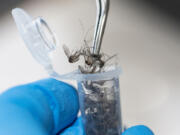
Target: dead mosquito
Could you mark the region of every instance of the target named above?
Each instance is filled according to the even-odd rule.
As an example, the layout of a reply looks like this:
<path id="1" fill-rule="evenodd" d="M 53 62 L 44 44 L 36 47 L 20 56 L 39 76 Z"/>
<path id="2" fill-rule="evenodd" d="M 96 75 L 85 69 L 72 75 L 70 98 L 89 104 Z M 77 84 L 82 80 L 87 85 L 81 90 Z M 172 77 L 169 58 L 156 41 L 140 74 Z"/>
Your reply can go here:
<path id="1" fill-rule="evenodd" d="M 72 53 L 66 45 L 63 46 L 63 47 L 65 54 L 67 57 L 69 62 L 71 63 L 75 63 L 79 61 L 81 55 L 84 59 L 85 66 L 80 66 L 79 64 L 79 70 L 83 73 L 92 73 L 101 72 L 106 63 L 107 62 L 111 59 L 117 55 L 114 55 L 110 57 L 105 58 L 105 54 L 101 54 L 97 55 L 92 54 L 91 51 L 92 48 L 89 47 L 86 40 L 84 40 L 84 46 L 80 49 L 73 52 L 72 50 Z"/>
<path id="2" fill-rule="evenodd" d="M 74 63 L 78 61 L 81 54 L 81 51 L 70 52 L 69 48 L 65 45 L 63 45 L 63 49 L 65 53 L 65 54 L 68 58 L 68 60 L 70 63 Z"/>

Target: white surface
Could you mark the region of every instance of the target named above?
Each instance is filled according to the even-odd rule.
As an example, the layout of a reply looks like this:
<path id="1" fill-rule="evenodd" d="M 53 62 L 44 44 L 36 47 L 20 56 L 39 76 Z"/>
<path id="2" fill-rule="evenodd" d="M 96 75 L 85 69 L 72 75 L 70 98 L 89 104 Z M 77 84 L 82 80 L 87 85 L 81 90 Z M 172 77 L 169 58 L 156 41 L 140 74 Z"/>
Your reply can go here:
<path id="1" fill-rule="evenodd" d="M 121 97 L 124 123 L 129 126 L 140 124 L 148 125 L 158 135 L 179 135 L 180 115 L 180 82 L 179 84 L 180 76 L 180 46 L 179 31 L 177 31 L 175 25 L 164 17 L 159 15 L 155 11 L 151 11 L 145 7 L 139 6 L 120 0 L 112 0 L 109 18 L 105 36 L 103 43 L 103 50 L 109 53 L 119 53 L 119 61 L 123 69 L 123 73 L 120 80 L 121 86 Z M 86 32 L 95 22 L 95 1 L 89 0 L 76 0 L 76 3 L 72 0 L 55 0 L 53 1 L 30 1 L 19 6 L 27 11 L 34 16 L 42 16 L 48 21 L 50 25 L 56 33 L 60 41 L 60 45 L 64 43 L 70 46 L 75 47 L 82 45 L 83 33 L 79 22 L 79 18 L 83 22 Z M 18 33 L 15 25 L 9 13 L 1 19 L 0 24 L 0 78 L 1 85 L 0 86 L 1 91 L 2 91 L 11 86 L 24 83 L 46 77 L 47 75 L 43 69 L 31 56 L 25 47 Z M 60 49 L 54 60 L 57 65 L 58 72 L 64 72 L 72 69 L 65 63 L 64 64 L 65 56 Z"/>

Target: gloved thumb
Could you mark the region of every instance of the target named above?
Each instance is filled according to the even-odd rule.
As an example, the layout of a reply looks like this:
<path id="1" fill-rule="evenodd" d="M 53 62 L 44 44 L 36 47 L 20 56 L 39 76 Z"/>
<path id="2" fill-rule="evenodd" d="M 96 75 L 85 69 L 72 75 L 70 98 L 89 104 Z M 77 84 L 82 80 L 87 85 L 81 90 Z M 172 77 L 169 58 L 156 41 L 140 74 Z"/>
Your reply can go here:
<path id="1" fill-rule="evenodd" d="M 39 81 L 29 84 L 15 87 L 8 90 L 0 96 L 0 134 L 9 135 L 13 134 L 24 135 L 37 135 L 54 134 L 58 132 L 66 127 L 73 122 L 77 115 L 79 109 L 78 98 L 76 90 L 71 86 L 65 83 L 58 81 L 54 79 L 47 79 Z"/>

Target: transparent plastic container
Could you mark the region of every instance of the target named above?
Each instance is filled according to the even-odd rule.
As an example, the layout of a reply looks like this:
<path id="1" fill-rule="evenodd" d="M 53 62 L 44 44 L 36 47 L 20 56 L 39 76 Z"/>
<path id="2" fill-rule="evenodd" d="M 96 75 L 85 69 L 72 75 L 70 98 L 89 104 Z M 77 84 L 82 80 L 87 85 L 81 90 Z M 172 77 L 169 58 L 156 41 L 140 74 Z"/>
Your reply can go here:
<path id="1" fill-rule="evenodd" d="M 122 131 L 121 113 L 120 104 L 120 99 L 119 76 L 122 70 L 118 67 L 110 67 L 106 70 L 107 72 L 91 74 L 83 74 L 76 70 L 66 74 L 59 74 L 54 68 L 50 55 L 56 48 L 56 40 L 55 36 L 47 24 L 42 18 L 38 18 L 34 19 L 30 16 L 22 9 L 17 8 L 12 11 L 12 13 L 15 21 L 17 25 L 19 31 L 27 47 L 31 53 L 34 58 L 36 59 L 38 63 L 42 65 L 52 78 L 59 80 L 76 80 L 78 84 L 78 88 L 80 107 L 81 112 L 83 120 L 84 128 L 87 135 L 121 135 Z"/>
<path id="2" fill-rule="evenodd" d="M 78 82 L 78 87 L 80 106 L 83 123 L 86 134 L 87 135 L 121 135 L 122 131 L 121 113 L 120 106 L 119 75 L 117 71 L 117 69 L 103 73 L 92 74 L 92 75 L 88 74 L 87 76 L 85 75 Z"/>

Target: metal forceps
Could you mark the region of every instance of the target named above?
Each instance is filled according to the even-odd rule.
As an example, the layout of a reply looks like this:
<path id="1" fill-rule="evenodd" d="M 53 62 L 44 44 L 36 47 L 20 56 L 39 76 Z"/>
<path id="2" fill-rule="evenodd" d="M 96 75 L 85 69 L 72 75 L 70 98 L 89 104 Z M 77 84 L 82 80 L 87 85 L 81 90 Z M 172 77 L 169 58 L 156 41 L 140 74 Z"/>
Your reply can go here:
<path id="1" fill-rule="evenodd" d="M 100 52 L 102 42 L 105 29 L 108 15 L 109 12 L 110 0 L 96 0 L 97 10 L 97 14 L 96 25 L 94 34 L 93 47 L 93 55 L 94 55 L 98 56 Z"/>

